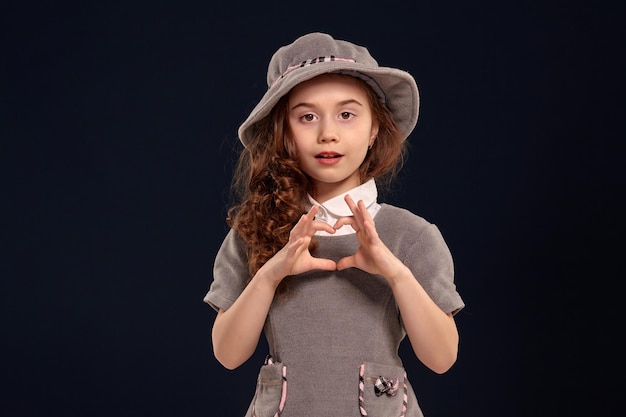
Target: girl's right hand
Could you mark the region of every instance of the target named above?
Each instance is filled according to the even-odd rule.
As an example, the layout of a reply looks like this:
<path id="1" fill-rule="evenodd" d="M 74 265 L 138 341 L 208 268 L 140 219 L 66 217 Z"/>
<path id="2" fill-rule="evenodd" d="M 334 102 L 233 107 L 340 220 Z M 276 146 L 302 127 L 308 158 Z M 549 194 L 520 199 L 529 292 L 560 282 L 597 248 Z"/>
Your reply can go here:
<path id="1" fill-rule="evenodd" d="M 315 220 L 315 215 L 319 210 L 319 206 L 313 206 L 309 212 L 303 215 L 291 231 L 288 243 L 262 266 L 263 274 L 273 281 L 277 286 L 286 276 L 298 274 L 313 270 L 336 270 L 336 263 L 330 259 L 318 258 L 313 257 L 308 249 L 312 238 L 316 231 L 321 230 L 325 231 L 329 233 L 334 233 L 335 229 L 330 225 L 324 222 Z"/>

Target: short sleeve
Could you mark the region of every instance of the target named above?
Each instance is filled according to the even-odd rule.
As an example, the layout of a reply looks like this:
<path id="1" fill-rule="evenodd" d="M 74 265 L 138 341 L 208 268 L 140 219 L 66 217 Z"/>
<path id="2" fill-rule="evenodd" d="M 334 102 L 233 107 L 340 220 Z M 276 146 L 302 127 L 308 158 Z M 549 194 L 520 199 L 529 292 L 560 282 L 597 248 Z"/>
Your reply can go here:
<path id="1" fill-rule="evenodd" d="M 454 281 L 454 269 L 453 260 L 449 249 L 442 235 L 436 225 L 430 224 L 421 230 L 417 240 L 412 247 L 406 254 L 405 264 L 410 268 L 417 279 L 432 299 L 445 313 L 457 314 L 465 305 L 456 288 Z"/>
<path id="2" fill-rule="evenodd" d="M 234 230 L 231 229 L 225 238 L 216 256 L 213 269 L 213 280 L 208 291 L 203 300 L 217 311 L 230 308 L 246 286 L 248 274 L 247 259 L 244 247 L 244 243 Z"/>

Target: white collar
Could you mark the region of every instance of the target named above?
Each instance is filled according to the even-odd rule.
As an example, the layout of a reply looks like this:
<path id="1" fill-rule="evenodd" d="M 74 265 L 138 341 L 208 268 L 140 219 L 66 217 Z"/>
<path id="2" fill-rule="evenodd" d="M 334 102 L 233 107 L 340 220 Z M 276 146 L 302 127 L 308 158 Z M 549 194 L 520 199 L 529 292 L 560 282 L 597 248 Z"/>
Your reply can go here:
<path id="1" fill-rule="evenodd" d="M 319 203 L 312 197 L 308 195 L 309 205 L 308 203 L 307 212 L 314 205 L 319 205 L 319 210 L 316 216 L 316 220 L 323 221 L 329 224 L 334 225 L 339 218 L 353 215 L 344 199 L 345 195 L 349 194 L 355 203 L 362 199 L 370 215 L 374 217 L 380 208 L 380 206 L 377 202 L 377 187 L 374 179 L 371 179 L 366 182 L 346 192 L 332 198 L 323 203 Z M 344 226 L 336 231 L 333 236 L 343 235 L 355 233 L 351 226 Z M 329 234 L 323 231 L 318 231 L 315 235 L 321 235 L 328 236 Z"/>

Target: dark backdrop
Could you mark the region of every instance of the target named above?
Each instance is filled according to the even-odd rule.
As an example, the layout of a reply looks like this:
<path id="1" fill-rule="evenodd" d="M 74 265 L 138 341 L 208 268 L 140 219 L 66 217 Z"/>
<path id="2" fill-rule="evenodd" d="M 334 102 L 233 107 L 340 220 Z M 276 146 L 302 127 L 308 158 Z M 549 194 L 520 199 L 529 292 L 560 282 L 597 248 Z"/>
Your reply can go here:
<path id="1" fill-rule="evenodd" d="M 468 306 L 456 317 L 462 341 L 458 362 L 447 374 L 436 376 L 406 354 L 406 366 L 427 416 L 530 416 L 617 415 L 620 383 L 609 385 L 623 354 L 617 312 L 622 260 L 623 160 L 623 97 L 624 13 L 619 1 L 463 1 L 362 3 L 178 2 L 157 1 L 5 2 L 0 8 L 2 43 L 0 104 L 2 241 L 0 302 L 1 324 L 0 414 L 4 416 L 243 416 L 266 348 L 262 344 L 254 358 L 235 371 L 224 370 L 212 356 L 210 330 L 215 313 L 201 301 L 210 283 L 213 258 L 224 235 L 229 180 L 237 145 L 236 129 L 265 90 L 265 69 L 274 50 L 308 31 L 322 31 L 367 46 L 382 65 L 404 68 L 416 77 L 422 96 L 421 119 L 410 139 L 411 155 L 388 202 L 413 210 L 440 226 L 455 258 L 457 285 Z"/>

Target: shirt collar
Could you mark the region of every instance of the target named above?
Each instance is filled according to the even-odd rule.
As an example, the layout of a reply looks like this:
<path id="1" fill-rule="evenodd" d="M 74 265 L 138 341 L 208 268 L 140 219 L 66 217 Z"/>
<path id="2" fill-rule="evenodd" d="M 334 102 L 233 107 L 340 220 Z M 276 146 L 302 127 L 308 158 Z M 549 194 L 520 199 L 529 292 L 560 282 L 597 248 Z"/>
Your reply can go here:
<path id="1" fill-rule="evenodd" d="M 341 217 L 352 216 L 353 214 L 344 199 L 345 195 L 349 194 L 356 204 L 359 200 L 363 201 L 370 215 L 374 216 L 380 207 L 377 202 L 377 187 L 374 179 L 371 179 L 366 182 L 346 192 L 336 196 L 328 200 L 322 204 L 316 201 L 312 196 L 308 195 L 308 203 L 307 212 L 314 205 L 319 205 L 319 210 L 316 216 L 316 220 L 323 221 L 332 225 Z M 338 230 L 346 229 L 345 227 Z"/>

